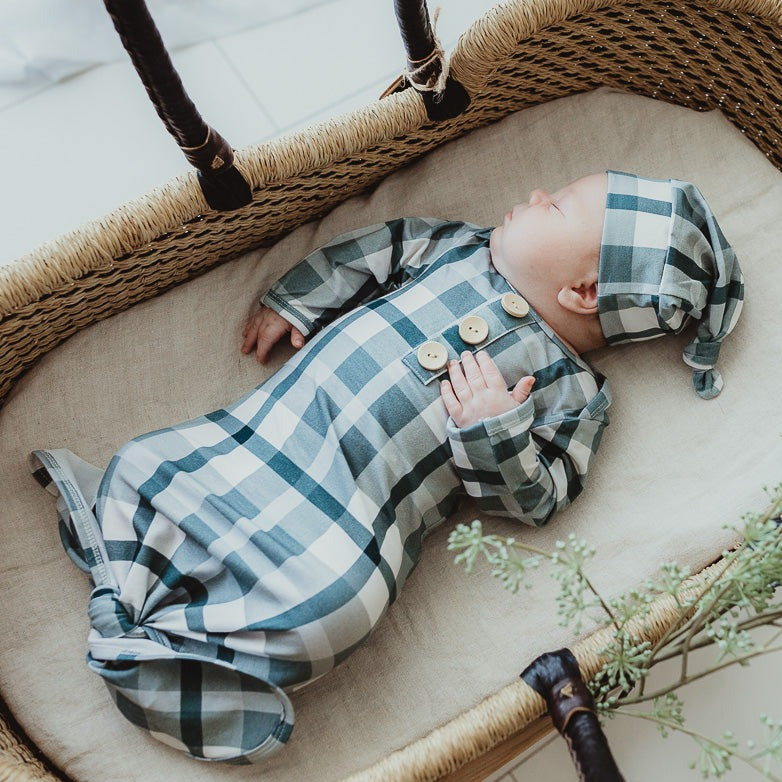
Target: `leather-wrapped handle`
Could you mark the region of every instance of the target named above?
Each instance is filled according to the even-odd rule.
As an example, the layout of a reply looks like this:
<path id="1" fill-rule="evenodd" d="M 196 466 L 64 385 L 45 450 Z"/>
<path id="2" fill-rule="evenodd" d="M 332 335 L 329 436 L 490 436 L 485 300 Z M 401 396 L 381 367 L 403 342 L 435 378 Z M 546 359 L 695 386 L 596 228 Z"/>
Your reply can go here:
<path id="1" fill-rule="evenodd" d="M 253 199 L 250 186 L 235 166 L 232 147 L 215 130 L 206 124 L 187 94 L 169 56 L 156 26 L 143 0 L 104 0 L 104 4 L 158 114 L 192 165 L 198 169 L 198 178 L 208 204 L 215 209 L 223 211 L 239 208 Z"/>
<path id="2" fill-rule="evenodd" d="M 521 678 L 545 699 L 553 724 L 566 740 L 580 780 L 584 782 L 624 782 L 609 747 L 594 710 L 594 702 L 582 679 L 576 659 L 569 649 L 562 649 L 556 652 L 543 654 L 531 663 L 521 674 Z"/>
<path id="3" fill-rule="evenodd" d="M 435 42 L 427 7 L 425 0 L 395 0 L 395 10 L 400 31 L 410 64 L 423 61 L 435 50 Z"/>
<path id="4" fill-rule="evenodd" d="M 426 86 L 437 81 L 442 72 L 443 62 L 439 57 L 427 62 L 436 52 L 438 46 L 430 20 L 425 0 L 394 0 L 396 17 L 407 55 L 408 79 L 414 87 L 423 86 L 425 91 L 419 90 L 425 105 L 428 117 L 436 121 L 452 118 L 462 113 L 470 103 L 469 95 L 460 83 L 448 76 L 441 92 L 433 92 Z M 385 94 L 405 88 L 401 81 L 395 88 L 394 84 Z"/>

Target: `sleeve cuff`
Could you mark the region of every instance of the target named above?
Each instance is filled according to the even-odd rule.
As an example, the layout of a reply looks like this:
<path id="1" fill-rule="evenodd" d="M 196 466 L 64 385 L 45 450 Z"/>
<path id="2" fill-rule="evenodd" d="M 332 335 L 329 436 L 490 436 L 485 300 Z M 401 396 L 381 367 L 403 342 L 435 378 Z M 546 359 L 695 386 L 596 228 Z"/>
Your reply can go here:
<path id="1" fill-rule="evenodd" d="M 276 293 L 272 287 L 260 300 L 260 305 L 268 307 L 276 312 L 284 318 L 295 327 L 306 337 L 316 330 L 313 320 L 309 318 L 300 310 L 295 308 L 284 298 Z"/>
<path id="2" fill-rule="evenodd" d="M 502 439 L 513 438 L 527 431 L 534 420 L 534 404 L 530 396 L 525 402 L 510 410 L 463 428 L 457 427 L 450 415 L 446 425 L 448 437 L 452 440 L 464 443 L 476 441 L 488 436 L 491 440 L 501 434 Z"/>

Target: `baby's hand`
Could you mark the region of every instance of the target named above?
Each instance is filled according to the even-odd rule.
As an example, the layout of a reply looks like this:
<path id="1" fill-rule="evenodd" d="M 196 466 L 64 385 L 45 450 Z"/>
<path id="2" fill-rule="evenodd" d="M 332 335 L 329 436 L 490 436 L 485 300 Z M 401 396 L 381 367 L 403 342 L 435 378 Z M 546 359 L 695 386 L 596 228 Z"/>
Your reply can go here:
<path id="1" fill-rule="evenodd" d="M 275 311 L 268 307 L 264 306 L 248 320 L 243 332 L 244 341 L 241 349 L 243 353 L 250 353 L 255 346 L 256 358 L 259 363 L 265 363 L 268 353 L 276 342 L 287 332 L 291 332 L 291 344 L 297 349 L 302 347 L 304 343 L 304 338 L 301 332 Z"/>
<path id="2" fill-rule="evenodd" d="M 442 380 L 441 385 L 441 393 L 446 409 L 456 425 L 461 428 L 513 409 L 528 398 L 535 379 L 531 376 L 522 377 L 511 391 L 507 390 L 505 382 L 495 363 L 485 351 L 479 351 L 474 355 L 466 350 L 462 355 L 462 364 L 452 360 L 448 368 L 450 380 Z"/>

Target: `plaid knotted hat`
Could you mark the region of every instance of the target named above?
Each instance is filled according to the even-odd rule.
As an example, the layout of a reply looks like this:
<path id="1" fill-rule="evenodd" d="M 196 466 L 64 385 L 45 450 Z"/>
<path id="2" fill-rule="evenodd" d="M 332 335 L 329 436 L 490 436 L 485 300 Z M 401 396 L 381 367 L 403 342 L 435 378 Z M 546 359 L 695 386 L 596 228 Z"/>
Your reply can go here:
<path id="1" fill-rule="evenodd" d="M 620 172 L 608 171 L 608 191 L 599 265 L 598 290 L 598 312 L 603 335 L 609 345 L 644 340 L 682 331 L 692 318 L 701 320 L 696 336 L 683 352 L 683 360 L 694 369 L 693 383 L 698 396 L 708 399 L 718 395 L 724 383 L 715 366 L 722 341 L 733 329 L 741 312 L 744 292 L 743 278 L 735 253 L 724 237 L 710 208 L 698 188 L 687 182 L 646 178 Z"/>

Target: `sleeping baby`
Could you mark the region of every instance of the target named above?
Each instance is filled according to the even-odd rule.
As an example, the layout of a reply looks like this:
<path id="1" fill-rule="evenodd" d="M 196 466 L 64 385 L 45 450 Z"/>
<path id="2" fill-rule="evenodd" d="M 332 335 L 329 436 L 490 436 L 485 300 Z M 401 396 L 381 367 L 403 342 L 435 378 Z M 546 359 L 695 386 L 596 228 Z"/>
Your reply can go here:
<path id="1" fill-rule="evenodd" d="M 421 557 L 423 538 L 470 496 L 482 512 L 541 526 L 580 494 L 606 425 L 611 397 L 607 383 L 581 356 L 594 348 L 681 332 L 692 318 L 701 322 L 685 353 L 697 394 L 710 399 L 723 387 L 715 365 L 722 340 L 734 327 L 741 309 L 743 285 L 740 267 L 699 190 L 689 183 L 611 172 L 584 177 L 551 194 L 536 189 L 493 229 L 444 220 L 404 218 L 347 233 L 310 254 L 270 289 L 244 329 L 243 351 L 263 361 L 286 334 L 297 351 L 281 368 L 236 403 L 182 424 L 140 436 L 120 448 L 104 473 L 65 450 L 37 451 L 31 456 L 36 477 L 58 496 L 61 536 L 70 556 L 92 577 L 87 665 L 102 676 L 123 715 L 159 739 L 198 758 L 249 761 L 270 754 L 287 741 L 294 723 L 289 691 L 330 671 L 368 637 Z"/>

